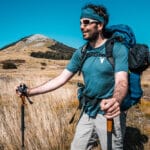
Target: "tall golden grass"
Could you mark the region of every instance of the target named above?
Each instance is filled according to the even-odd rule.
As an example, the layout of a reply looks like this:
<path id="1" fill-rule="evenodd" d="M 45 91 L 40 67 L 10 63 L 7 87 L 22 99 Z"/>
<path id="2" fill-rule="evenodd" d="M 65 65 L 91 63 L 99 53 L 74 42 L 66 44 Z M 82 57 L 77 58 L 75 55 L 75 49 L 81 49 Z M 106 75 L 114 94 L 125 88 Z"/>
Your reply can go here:
<path id="1" fill-rule="evenodd" d="M 70 125 L 69 122 L 78 104 L 76 93 L 77 88 L 76 83 L 79 78 L 75 76 L 72 80 L 63 87 L 60 88 L 55 91 L 42 95 L 31 97 L 31 98 L 34 103 L 31 106 L 27 101 L 25 107 L 25 146 L 26 150 L 69 150 L 71 141 L 73 137 L 76 124 L 76 121 Z M 17 69 L 13 71 L 12 70 L 2 71 L 0 75 L 0 150 L 21 150 L 21 109 L 20 111 L 21 103 L 21 99 L 16 95 L 15 90 L 16 85 L 18 85 L 24 81 L 29 87 L 33 87 L 42 83 L 57 75 L 62 69 L 66 62 L 54 64 L 60 67 L 55 71 L 53 66 L 50 66 L 54 69 L 46 67 L 52 70 L 49 72 L 45 69 L 41 71 L 40 68 L 31 71 L 30 69 L 22 70 Z M 131 127 L 135 127 L 141 131 L 141 137 L 143 133 L 150 138 L 150 128 L 148 122 L 150 122 L 150 118 L 148 117 L 150 113 L 148 109 L 150 105 L 149 101 L 142 100 L 141 105 L 138 105 L 139 109 L 138 110 L 134 109 L 129 110 L 128 114 L 127 125 Z M 144 146 L 145 150 L 150 150 L 150 142 L 147 142 Z M 78 120 L 78 113 L 75 119 Z M 126 150 L 131 150 L 127 148 Z"/>
<path id="2" fill-rule="evenodd" d="M 53 92 L 38 96 L 32 97 L 33 103 L 31 106 L 27 101 L 25 107 L 25 145 L 26 149 L 31 150 L 68 150 L 73 136 L 75 124 L 70 125 L 69 120 L 71 116 L 75 110 L 75 106 L 77 106 L 76 95 L 76 89 L 74 84 L 69 84 Z M 0 80 L 0 112 L 0 149 L 10 150 L 14 150 L 21 149 L 21 129 L 20 131 L 21 123 L 20 121 L 21 117 L 21 113 L 20 109 L 21 105 L 21 100 L 15 93 L 15 86 L 20 84 L 22 81 L 26 81 L 28 85 L 32 87 L 40 84 L 44 81 L 48 80 L 48 78 L 44 78 L 42 79 L 33 77 L 30 81 L 28 77 L 16 78 L 5 76 L 7 77 L 1 77 Z"/>

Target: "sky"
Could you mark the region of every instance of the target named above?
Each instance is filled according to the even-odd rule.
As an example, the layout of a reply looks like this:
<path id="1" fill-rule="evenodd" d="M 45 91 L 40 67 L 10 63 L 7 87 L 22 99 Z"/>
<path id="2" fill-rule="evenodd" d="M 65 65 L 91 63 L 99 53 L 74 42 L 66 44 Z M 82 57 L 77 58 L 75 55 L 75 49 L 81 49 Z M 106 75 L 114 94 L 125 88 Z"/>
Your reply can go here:
<path id="1" fill-rule="evenodd" d="M 130 26 L 133 30 L 135 34 L 138 43 L 144 43 L 150 46 L 150 0 L 0 0 L 0 48 L 18 40 L 21 38 L 34 34 L 42 34 L 74 48 L 78 48 L 85 42 L 82 37 L 80 29 L 80 17 L 81 9 L 84 5 L 88 3 L 101 4 L 105 6 L 109 12 L 110 20 L 108 25 L 119 24 L 126 24 Z"/>

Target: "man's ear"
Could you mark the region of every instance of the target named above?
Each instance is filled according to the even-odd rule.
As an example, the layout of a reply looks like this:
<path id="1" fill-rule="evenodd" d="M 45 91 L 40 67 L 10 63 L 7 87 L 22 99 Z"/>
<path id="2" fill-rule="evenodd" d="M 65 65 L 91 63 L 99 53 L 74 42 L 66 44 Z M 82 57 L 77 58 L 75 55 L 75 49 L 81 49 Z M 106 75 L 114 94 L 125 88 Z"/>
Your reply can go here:
<path id="1" fill-rule="evenodd" d="M 98 30 L 101 31 L 102 31 L 104 24 L 102 23 L 98 23 Z"/>

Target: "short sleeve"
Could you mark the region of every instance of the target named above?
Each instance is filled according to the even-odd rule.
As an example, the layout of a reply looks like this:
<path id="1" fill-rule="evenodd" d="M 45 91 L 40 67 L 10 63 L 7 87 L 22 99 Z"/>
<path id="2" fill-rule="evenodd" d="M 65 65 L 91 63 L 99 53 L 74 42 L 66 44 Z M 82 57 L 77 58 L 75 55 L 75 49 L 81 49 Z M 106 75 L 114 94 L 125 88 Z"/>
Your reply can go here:
<path id="1" fill-rule="evenodd" d="M 72 57 L 67 66 L 66 65 L 66 69 L 74 73 L 76 73 L 79 69 L 79 68 L 81 61 L 81 50 L 79 49 L 77 50 L 76 50 L 72 56 Z"/>
<path id="2" fill-rule="evenodd" d="M 129 68 L 128 70 L 128 51 L 129 51 L 127 47 L 124 45 L 120 43 L 115 43 L 113 50 L 113 56 L 115 64 L 115 72 L 118 72 L 123 71 L 128 72 Z"/>

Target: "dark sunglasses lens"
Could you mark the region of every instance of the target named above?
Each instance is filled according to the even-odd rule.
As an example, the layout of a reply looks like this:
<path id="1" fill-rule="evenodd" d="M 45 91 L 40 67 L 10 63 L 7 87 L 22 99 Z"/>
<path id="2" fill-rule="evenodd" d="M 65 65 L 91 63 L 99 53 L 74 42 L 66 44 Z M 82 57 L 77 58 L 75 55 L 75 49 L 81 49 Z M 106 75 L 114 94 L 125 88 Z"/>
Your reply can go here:
<path id="1" fill-rule="evenodd" d="M 83 24 L 87 25 L 91 22 L 89 20 L 83 20 Z"/>

